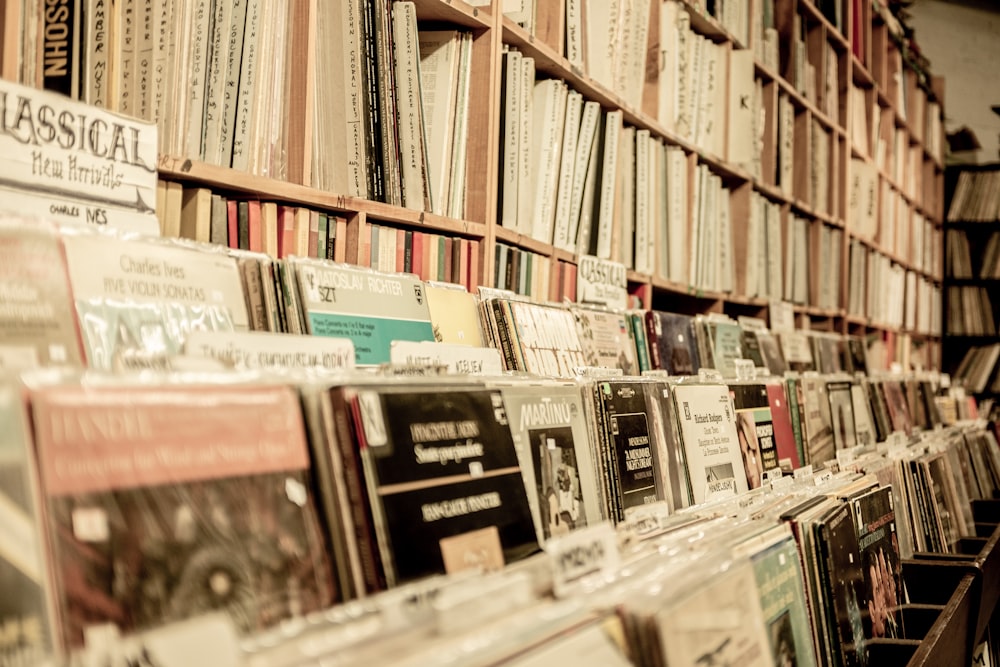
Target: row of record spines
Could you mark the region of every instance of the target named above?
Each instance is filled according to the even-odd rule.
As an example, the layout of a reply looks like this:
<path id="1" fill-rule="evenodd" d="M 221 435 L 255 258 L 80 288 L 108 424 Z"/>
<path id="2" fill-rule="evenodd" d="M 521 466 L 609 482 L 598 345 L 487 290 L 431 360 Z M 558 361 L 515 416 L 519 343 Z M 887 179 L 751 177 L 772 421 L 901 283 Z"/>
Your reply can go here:
<path id="1" fill-rule="evenodd" d="M 368 224 L 362 236 L 358 265 L 389 273 L 414 273 L 423 281 L 437 281 L 459 284 L 473 292 L 480 283 L 480 241 L 427 232 L 414 231 L 375 224 Z"/>

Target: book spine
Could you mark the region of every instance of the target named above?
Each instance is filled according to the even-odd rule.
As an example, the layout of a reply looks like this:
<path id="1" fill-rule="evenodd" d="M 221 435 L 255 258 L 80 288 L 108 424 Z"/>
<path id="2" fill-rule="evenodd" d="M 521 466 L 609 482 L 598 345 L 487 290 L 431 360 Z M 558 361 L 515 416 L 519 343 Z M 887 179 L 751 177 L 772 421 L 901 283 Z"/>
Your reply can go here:
<path id="1" fill-rule="evenodd" d="M 412 2 L 401 1 L 392 4 L 392 23 L 393 27 L 395 90 L 398 103 L 396 117 L 399 141 L 402 206 L 416 210 L 425 210 L 427 191 L 424 166 L 426 162 L 423 147 L 423 123 L 420 104 L 419 59 L 415 8 Z"/>
<path id="2" fill-rule="evenodd" d="M 165 0 L 138 0 L 136 26 L 137 30 L 135 76 L 135 115 L 149 121 L 155 120 L 153 102 L 153 74 L 156 40 L 153 32 L 158 28 L 157 19 L 158 11 L 157 6 Z"/>
<path id="3" fill-rule="evenodd" d="M 43 88 L 76 98 L 79 93 L 80 48 L 79 39 L 81 17 L 80 12 L 79 0 L 70 0 L 62 3 L 46 3 L 43 12 L 42 74 L 41 79 Z"/>
<path id="4" fill-rule="evenodd" d="M 597 205 L 597 235 L 595 247 L 597 257 L 604 259 L 611 259 L 612 237 L 614 233 L 615 199 L 615 190 L 617 181 L 618 155 L 618 146 L 622 128 L 622 111 L 617 110 L 607 113 L 604 130 L 600 190 Z"/>
<path id="5" fill-rule="evenodd" d="M 85 13 L 86 29 L 86 43 L 87 57 L 83 72 L 84 80 L 84 92 L 83 101 L 98 107 L 108 108 L 109 100 L 109 91 L 111 40 L 111 18 L 109 10 L 110 0 L 87 0 Z"/>

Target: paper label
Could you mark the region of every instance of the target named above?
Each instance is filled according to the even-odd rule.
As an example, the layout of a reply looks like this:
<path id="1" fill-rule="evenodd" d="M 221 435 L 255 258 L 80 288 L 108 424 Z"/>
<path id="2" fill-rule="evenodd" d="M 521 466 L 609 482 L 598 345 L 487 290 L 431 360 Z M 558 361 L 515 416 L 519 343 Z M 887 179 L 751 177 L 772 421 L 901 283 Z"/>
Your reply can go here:
<path id="1" fill-rule="evenodd" d="M 628 299 L 626 269 L 624 264 L 603 260 L 593 256 L 585 255 L 580 257 L 577 276 L 577 291 L 576 298 L 579 303 L 598 304 L 617 309 L 625 309 L 628 305 Z"/>
<path id="2" fill-rule="evenodd" d="M 52 92 L 32 88 L 7 81 L 0 81 L 0 152 L 5 157 L 0 163 L 0 183 L 32 190 L 43 190 L 53 195 L 80 198 L 96 203 L 153 211 L 156 203 L 158 129 L 155 124 L 115 114 Z"/>
<path id="3" fill-rule="evenodd" d="M 138 243 L 103 234 L 82 233 L 65 235 L 64 244 L 73 293 L 76 300 L 105 299 L 143 303 L 178 303 L 191 306 L 204 305 L 228 307 L 235 329 L 245 331 L 249 329 L 248 318 L 242 284 L 235 259 L 220 253 L 203 252 L 159 243 Z"/>
<path id="4" fill-rule="evenodd" d="M 800 480 L 810 478 L 813 474 L 813 466 L 810 464 L 797 469 L 793 472 L 793 476 L 795 480 Z"/>
<path id="5" fill-rule="evenodd" d="M 104 227 L 151 236 L 160 236 L 160 227 L 158 219 L 152 211 L 144 212 L 91 203 L 66 196 L 61 197 L 42 192 L 4 188 L 0 186 L 0 209 L 22 216 L 29 216 L 51 221 L 61 225 L 91 226 Z"/>
<path id="6" fill-rule="evenodd" d="M 347 339 L 326 338 L 257 332 L 223 332 L 195 331 L 188 335 L 183 351 L 188 355 L 214 359 L 231 368 L 240 369 L 306 369 L 340 370 L 355 368 L 355 352 L 353 342 Z"/>
<path id="7" fill-rule="evenodd" d="M 226 614 L 219 612 L 167 625 L 148 632 L 126 637 L 108 636 L 100 637 L 100 633 L 92 632 L 87 635 L 87 647 L 78 655 L 80 665 L 108 667 L 185 667 L 195 664 L 210 664 L 214 667 L 238 667 L 244 663 L 233 623 Z"/>
<path id="8" fill-rule="evenodd" d="M 611 574 L 619 567 L 620 559 L 615 530 L 607 521 L 572 532 L 565 536 L 553 539 L 546 543 L 545 550 L 550 555 L 553 572 L 553 582 L 554 594 L 558 597 L 564 597 L 571 591 L 574 585 L 586 577 L 599 574 Z"/>
<path id="9" fill-rule="evenodd" d="M 475 570 L 483 572 L 492 572 L 502 570 L 505 563 L 498 530 L 496 526 L 490 526 L 485 528 L 454 536 L 443 538 L 439 541 L 446 574 L 452 574 L 468 570 Z"/>
<path id="10" fill-rule="evenodd" d="M 445 366 L 448 373 L 475 375 L 500 375 L 504 371 L 498 349 L 424 341 L 396 341 L 392 342 L 390 350 L 390 360 L 392 364 L 410 367 L 429 367 Z"/>

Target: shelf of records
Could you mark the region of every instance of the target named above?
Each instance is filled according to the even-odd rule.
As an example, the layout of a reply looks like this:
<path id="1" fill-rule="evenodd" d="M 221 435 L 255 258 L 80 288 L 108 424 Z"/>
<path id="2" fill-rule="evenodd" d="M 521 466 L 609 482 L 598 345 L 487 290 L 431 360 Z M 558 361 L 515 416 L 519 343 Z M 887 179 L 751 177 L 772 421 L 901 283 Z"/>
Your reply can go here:
<path id="1" fill-rule="evenodd" d="M 3 551 L 0 582 L 14 590 L 6 651 L 30 662 L 49 652 L 110 657 L 119 665 L 129 650 L 186 652 L 187 664 L 202 664 L 209 650 L 232 649 L 231 665 L 320 663 L 325 655 L 390 664 L 540 664 L 599 649 L 597 665 L 696 664 L 707 653 L 739 664 L 764 665 L 791 654 L 799 664 L 904 664 L 918 651 L 972 651 L 1000 593 L 998 561 L 991 556 L 1000 532 L 981 515 L 1000 488 L 1000 452 L 992 426 L 974 421 L 976 402 L 938 387 L 936 377 L 795 374 L 723 380 L 717 375 L 628 377 L 589 370 L 569 379 L 509 375 L 401 377 L 407 367 L 335 374 L 225 372 L 192 366 L 172 374 L 118 375 L 33 371 L 0 385 L 5 470 L 0 488 L 21 548 Z M 211 630 L 216 640 L 203 647 L 184 633 Z M 199 618 L 213 609 L 224 613 L 210 622 Z M 707 622 L 724 610 L 726 622 Z"/>
<path id="2" fill-rule="evenodd" d="M 949 169 L 948 177 L 951 195 L 947 216 L 947 223 L 991 223 L 1000 221 L 1000 165 L 978 165 L 964 166 Z"/>
<path id="3" fill-rule="evenodd" d="M 618 260 L 631 269 L 696 289 L 732 293 L 747 276 L 729 277 L 726 257 L 738 255 L 742 231 L 758 207 L 752 194 L 764 195 L 779 209 L 783 234 L 793 211 L 821 224 L 848 229 L 837 257 L 865 213 L 884 251 L 909 268 L 930 272 L 917 240 L 910 248 L 909 230 L 941 215 L 924 197 L 937 197 L 942 175 L 924 151 L 924 120 L 941 116 L 924 83 L 897 58 L 866 84 L 849 85 L 853 48 L 866 55 L 870 18 L 862 7 L 817 8 L 808 2 L 727 3 L 725 9 L 672 0 L 662 3 L 527 2 L 494 18 L 484 2 L 367 2 L 332 8 L 290 1 L 273 5 L 181 2 L 138 7 L 137 19 L 100 32 L 74 14 L 87 28 L 70 47 L 61 75 L 24 56 L 41 50 L 37 14 L 13 2 L 5 25 L 21 52 L 3 60 L 6 76 L 70 94 L 151 121 L 167 118 L 143 163 L 159 165 L 163 177 L 352 216 L 367 215 L 392 223 L 484 240 L 496 225 L 545 244 L 521 248 L 555 257 L 564 251 Z M 108 48 L 91 57 L 87 48 L 112 37 L 138 41 L 142 59 L 127 49 Z M 882 206 L 863 206 L 857 193 L 873 183 Z M 661 53 L 654 81 L 645 79 L 646 52 Z M 766 221 L 752 222 L 758 247 L 768 248 Z M 904 80 L 890 96 L 874 94 L 881 80 Z M 150 25 L 173 27 L 182 38 L 153 37 Z M 286 26 L 310 25 L 304 40 L 288 40 Z M 849 38 L 842 30 L 856 13 L 865 25 Z M 483 253 L 482 276 L 495 275 L 493 253 Z M 881 123 L 895 105 L 897 123 Z M 282 80 L 283 86 L 258 86 L 258 81 Z M 662 257 L 643 251 L 659 244 Z M 157 72 L 150 86 L 144 68 Z"/>

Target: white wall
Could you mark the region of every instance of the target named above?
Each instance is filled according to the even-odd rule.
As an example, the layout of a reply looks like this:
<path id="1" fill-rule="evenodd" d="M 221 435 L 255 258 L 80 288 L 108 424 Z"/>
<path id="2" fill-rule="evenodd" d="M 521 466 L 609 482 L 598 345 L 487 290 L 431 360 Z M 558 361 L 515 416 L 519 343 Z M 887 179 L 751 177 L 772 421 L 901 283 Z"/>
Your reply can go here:
<path id="1" fill-rule="evenodd" d="M 1000 117 L 989 108 L 993 105 L 1000 105 L 1000 3 L 995 0 L 916 0 L 909 10 L 917 44 L 930 61 L 932 74 L 945 77 L 945 127 L 948 133 L 966 125 L 973 130 L 982 148 L 974 157 L 975 162 L 1000 162 Z"/>

